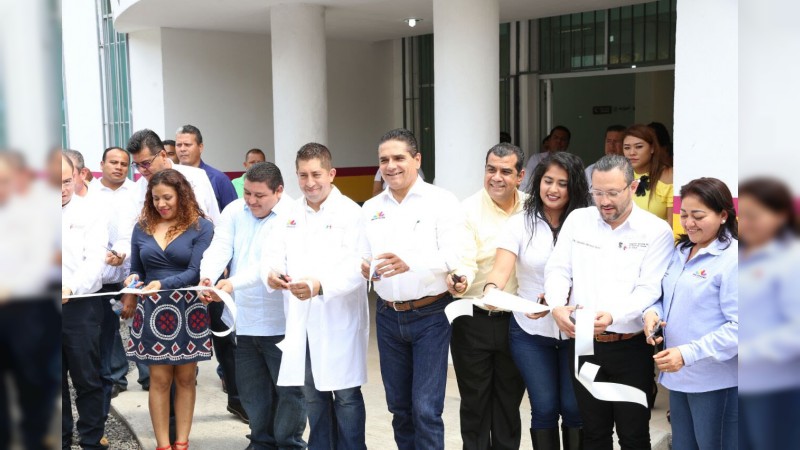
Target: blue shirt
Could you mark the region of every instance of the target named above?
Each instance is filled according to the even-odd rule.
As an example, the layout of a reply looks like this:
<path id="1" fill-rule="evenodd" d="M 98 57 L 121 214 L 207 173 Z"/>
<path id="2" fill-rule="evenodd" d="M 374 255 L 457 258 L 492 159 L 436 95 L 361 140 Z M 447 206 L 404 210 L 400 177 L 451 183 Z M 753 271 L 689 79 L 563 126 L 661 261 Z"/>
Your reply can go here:
<path id="1" fill-rule="evenodd" d="M 659 380 L 667 389 L 688 393 L 705 392 L 738 386 L 738 240 L 732 239 L 726 243 L 716 240 L 698 252 L 690 261 L 686 262 L 691 249 L 676 247 L 669 266 L 662 282 L 663 296 L 650 310 L 655 310 L 667 324 L 664 330 L 665 348 L 679 348 L 686 365 L 677 372 L 661 373 Z"/>
<path id="2" fill-rule="evenodd" d="M 220 211 L 221 211 L 230 203 L 238 198 L 236 191 L 229 177 L 222 172 L 205 163 L 205 162 L 201 160 L 199 167 L 205 171 L 211 183 Z"/>
<path id="3" fill-rule="evenodd" d="M 800 384 L 800 304 L 797 297 L 800 290 L 800 277 L 796 271 L 800 263 L 800 245 L 788 239 L 774 241 L 748 255 L 740 254 L 740 268 L 741 282 L 739 288 L 741 309 L 747 320 L 742 332 L 739 350 L 740 357 L 739 372 L 739 392 L 744 393 L 758 393 L 799 388 Z"/>
<path id="4" fill-rule="evenodd" d="M 231 267 L 229 280 L 234 287 L 233 296 L 237 307 L 236 328 L 237 334 L 251 336 L 276 336 L 285 334 L 285 320 L 282 291 L 269 293 L 259 274 L 259 265 L 261 258 L 262 243 L 278 223 L 284 224 L 285 219 L 281 212 L 289 208 L 288 204 L 293 200 L 285 194 L 267 217 L 259 219 L 253 215 L 243 199 L 238 199 L 227 206 L 223 211 L 215 228 L 214 237 L 200 264 L 200 279 L 209 278 L 214 284 L 230 261 Z"/>

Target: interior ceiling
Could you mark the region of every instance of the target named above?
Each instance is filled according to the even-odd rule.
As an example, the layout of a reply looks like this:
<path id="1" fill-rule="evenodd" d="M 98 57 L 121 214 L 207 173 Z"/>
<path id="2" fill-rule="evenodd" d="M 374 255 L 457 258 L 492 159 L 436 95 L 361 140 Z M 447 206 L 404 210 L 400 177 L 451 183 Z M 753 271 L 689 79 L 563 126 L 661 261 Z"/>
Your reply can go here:
<path id="1" fill-rule="evenodd" d="M 280 0 L 115 0 L 122 5 L 115 5 L 115 28 L 122 33 L 154 28 L 177 28 L 270 34 L 270 9 L 272 5 L 285 2 Z M 309 3 L 326 5 L 326 34 L 330 39 L 376 41 L 433 33 L 433 0 L 322 0 Z M 517 21 L 640 3 L 641 0 L 500 0 L 500 22 Z M 408 26 L 404 20 L 411 17 L 423 19 L 414 29 Z"/>

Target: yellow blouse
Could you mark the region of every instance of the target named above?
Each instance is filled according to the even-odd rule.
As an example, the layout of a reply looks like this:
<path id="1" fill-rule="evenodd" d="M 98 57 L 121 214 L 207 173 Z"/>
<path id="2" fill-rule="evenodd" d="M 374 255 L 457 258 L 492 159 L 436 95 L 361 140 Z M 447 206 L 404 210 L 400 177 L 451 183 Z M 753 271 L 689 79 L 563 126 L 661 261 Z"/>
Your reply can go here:
<path id="1" fill-rule="evenodd" d="M 638 196 L 634 194 L 633 198 L 637 206 L 650 212 L 669 223 L 672 222 L 671 217 L 674 193 L 673 184 L 665 184 L 659 180 L 655 184 L 655 193 L 651 199 L 650 194 L 653 184 L 651 179 L 649 189 L 645 191 L 645 196 Z M 646 174 L 635 173 L 635 178 L 639 179 Z"/>

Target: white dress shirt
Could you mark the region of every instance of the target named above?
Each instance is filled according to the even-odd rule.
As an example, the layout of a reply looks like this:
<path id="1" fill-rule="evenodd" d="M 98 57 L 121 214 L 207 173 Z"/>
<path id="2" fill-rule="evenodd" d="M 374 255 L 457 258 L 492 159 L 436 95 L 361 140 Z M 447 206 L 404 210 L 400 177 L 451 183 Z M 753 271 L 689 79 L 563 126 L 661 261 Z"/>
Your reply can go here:
<path id="1" fill-rule="evenodd" d="M 123 282 L 130 270 L 130 241 L 133 230 L 141 210 L 137 208 L 138 204 L 137 197 L 138 192 L 136 184 L 128 178 L 115 190 L 104 185 L 100 179 L 95 179 L 90 183 L 87 197 L 98 210 L 108 212 L 108 241 L 107 245 L 120 254 L 125 254 L 125 261 L 119 266 L 104 265 L 103 276 L 103 284 Z"/>
<path id="2" fill-rule="evenodd" d="M 286 220 L 285 212 L 290 209 L 292 199 L 284 193 L 280 200 L 267 217 L 259 219 L 254 216 L 243 199 L 238 199 L 230 203 L 223 211 L 215 227 L 213 239 L 208 249 L 204 252 L 200 267 L 200 279 L 208 278 L 215 284 L 230 261 L 231 267 L 229 280 L 234 288 L 233 297 L 237 307 L 236 328 L 237 335 L 254 336 L 276 336 L 285 334 L 285 321 L 283 297 L 280 293 L 268 292 L 260 277 L 259 268 L 265 242 Z"/>
<path id="3" fill-rule="evenodd" d="M 633 203 L 631 213 L 624 223 L 613 229 L 603 220 L 597 208 L 593 206 L 573 211 L 562 226 L 557 243 L 545 268 L 545 292 L 550 306 L 565 305 L 571 288 L 570 305 L 579 305 L 610 313 L 613 321 L 606 331 L 620 333 L 636 333 L 642 330 L 641 312 L 656 302 L 661 296 L 661 281 L 665 273 L 674 248 L 672 231 L 665 221 L 641 209 Z"/>
<path id="4" fill-rule="evenodd" d="M 37 180 L 26 195 L 15 195 L 0 207 L 0 249 L 0 291 L 9 296 L 3 300 L 10 301 L 41 299 L 49 282 L 61 279 L 60 271 L 55 266 L 54 254 L 61 249 L 62 234 L 54 225 L 59 221 L 61 213 L 56 207 L 57 190 Z"/>
<path id="5" fill-rule="evenodd" d="M 293 317 L 292 308 L 308 308 L 306 331 L 312 371 L 316 389 L 320 391 L 333 391 L 364 385 L 367 380 L 367 365 L 366 358 L 369 333 L 369 316 L 366 283 L 360 272 L 362 257 L 359 251 L 364 248 L 361 210 L 357 204 L 345 196 L 335 186 L 318 211 L 313 210 L 302 197 L 293 203 L 291 211 L 282 222 L 282 231 L 268 241 L 261 266 L 262 276 L 265 280 L 271 269 L 288 275 L 294 280 L 313 278 L 319 280 L 324 294 L 300 301 L 287 290 L 283 291 L 287 309 L 287 317 Z M 287 337 L 290 327 L 304 326 L 300 323 L 287 323 Z M 305 346 L 304 338 L 300 343 L 302 352 Z M 297 370 L 304 374 L 304 365 Z M 282 364 L 281 371 L 287 369 Z"/>
<path id="6" fill-rule="evenodd" d="M 190 166 L 174 164 L 168 160 L 168 169 L 173 169 L 181 173 L 185 177 L 192 187 L 197 201 L 201 209 L 212 223 L 216 225 L 220 217 L 220 213 L 219 208 L 213 188 L 205 171 L 201 169 Z M 140 211 L 146 196 L 148 180 L 142 177 L 136 183 L 139 187 L 139 203 Z"/>
<path id="7" fill-rule="evenodd" d="M 102 274 L 106 253 L 105 246 L 108 241 L 108 232 L 106 215 L 94 208 L 90 201 L 73 194 L 71 201 L 66 205 L 62 207 L 62 286 L 70 288 L 73 294 L 86 294 L 98 291 L 102 285 Z"/>
<path id="8" fill-rule="evenodd" d="M 544 293 L 544 274 L 546 264 L 553 250 L 554 244 L 553 234 L 548 224 L 540 219 L 536 219 L 535 231 L 528 226 L 525 211 L 510 217 L 502 229 L 497 240 L 497 247 L 510 251 L 517 256 L 515 266 L 518 288 L 516 295 L 534 303 L 538 301 L 538 295 Z M 529 334 L 561 339 L 559 330 L 551 314 L 545 316 L 539 319 L 530 319 L 520 312 L 514 312 L 514 316 L 517 323 L 523 330 Z"/>
<path id="9" fill-rule="evenodd" d="M 464 213 L 461 204 L 455 195 L 439 187 L 426 183 L 419 176 L 401 203 L 396 202 L 389 188 L 367 201 L 362 208 L 367 238 L 367 248 L 365 253 L 374 258 L 383 253 L 393 253 L 409 266 L 409 271 L 373 282 L 374 289 L 385 301 L 406 301 L 443 293 L 447 290 L 445 278 L 448 273 L 472 276 L 475 272 L 460 266 L 469 258 L 464 258 L 464 243 L 473 238 L 467 232 Z"/>

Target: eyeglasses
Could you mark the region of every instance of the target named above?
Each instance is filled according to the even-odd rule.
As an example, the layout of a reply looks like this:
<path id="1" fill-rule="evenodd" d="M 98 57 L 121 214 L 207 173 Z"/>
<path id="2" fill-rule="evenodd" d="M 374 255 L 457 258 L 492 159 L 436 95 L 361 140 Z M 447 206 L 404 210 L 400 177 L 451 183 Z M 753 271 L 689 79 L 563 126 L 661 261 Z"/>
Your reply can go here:
<path id="1" fill-rule="evenodd" d="M 619 190 L 613 190 L 605 191 L 594 189 L 590 190 L 592 197 L 597 199 L 602 198 L 606 196 L 610 199 L 615 199 L 619 197 L 631 184 L 629 182 L 626 186 Z"/>
<path id="2" fill-rule="evenodd" d="M 147 170 L 158 156 L 160 155 L 156 154 L 156 155 L 149 159 L 141 162 L 133 162 L 132 161 L 131 166 L 140 170 L 142 169 Z"/>

